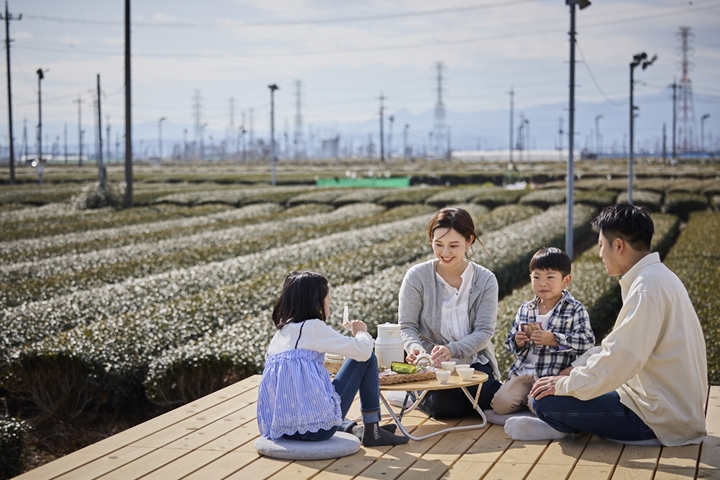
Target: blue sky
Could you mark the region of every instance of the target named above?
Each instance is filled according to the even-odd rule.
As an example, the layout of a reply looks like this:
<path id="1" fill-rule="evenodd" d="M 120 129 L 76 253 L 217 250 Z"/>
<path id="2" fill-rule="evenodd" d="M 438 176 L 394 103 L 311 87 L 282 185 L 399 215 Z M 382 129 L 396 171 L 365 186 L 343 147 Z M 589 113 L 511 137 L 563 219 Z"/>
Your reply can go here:
<path id="1" fill-rule="evenodd" d="M 399 127 L 408 122 L 412 142 L 423 142 L 432 124 L 436 97 L 436 62 L 444 62 L 443 98 L 456 148 L 473 148 L 479 141 L 484 147 L 506 148 L 510 87 L 515 90 L 515 112 L 530 118 L 532 142 L 536 148 L 552 148 L 557 142 L 558 117 L 564 116 L 567 127 L 568 43 L 569 12 L 563 0 L 448 0 L 442 3 L 425 0 L 380 1 L 276 0 L 149 0 L 132 2 L 134 137 L 150 144 L 156 140 L 158 118 L 166 117 L 162 134 L 169 142 L 182 140 L 184 128 L 193 136 L 193 96 L 200 91 L 202 121 L 216 141 L 227 136 L 230 119 L 229 99 L 233 97 L 235 129 L 253 111 L 255 136 L 262 137 L 269 133 L 269 83 L 281 87 L 276 93 L 276 130 L 281 136 L 287 124 L 292 135 L 295 112 L 295 80 L 302 80 L 302 105 L 306 137 L 310 127 L 318 138 L 336 134 L 359 141 L 376 134 L 380 92 L 386 96 L 386 114 L 395 116 L 395 136 L 400 137 Z M 641 108 L 637 141 L 654 142 L 663 122 L 671 121 L 670 82 L 680 77 L 678 27 L 690 26 L 694 35 L 691 77 L 695 95 L 695 128 L 699 132 L 701 114 L 710 113 L 705 129 L 720 136 L 720 0 L 682 0 L 628 1 L 597 1 L 577 14 L 578 52 L 577 79 L 577 128 L 581 145 L 591 132 L 597 112 L 605 112 L 601 129 L 608 145 L 627 132 L 628 65 L 634 54 L 643 51 L 658 55 L 658 61 L 646 71 L 637 70 L 636 97 Z M 50 139 L 61 136 L 67 123 L 69 144 L 77 144 L 77 97 L 81 95 L 84 129 L 92 132 L 92 91 L 99 72 L 103 90 L 103 124 L 108 116 L 114 137 L 123 127 L 123 31 L 123 0 L 10 0 L 10 13 L 24 17 L 11 23 L 15 138 L 21 139 L 24 118 L 31 138 L 37 121 L 37 68 L 47 69 L 42 85 L 44 129 Z M 1 135 L 7 135 L 6 95 L 2 98 Z"/>

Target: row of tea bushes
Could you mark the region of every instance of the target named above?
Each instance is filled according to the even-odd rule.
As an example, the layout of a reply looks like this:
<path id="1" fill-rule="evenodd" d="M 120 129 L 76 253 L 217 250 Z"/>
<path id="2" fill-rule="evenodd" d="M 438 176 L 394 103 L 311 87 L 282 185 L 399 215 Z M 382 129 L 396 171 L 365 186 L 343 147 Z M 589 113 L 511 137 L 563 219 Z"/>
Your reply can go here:
<path id="1" fill-rule="evenodd" d="M 123 247 L 106 251 L 52 258 L 33 264 L 21 265 L 25 270 L 46 269 L 32 272 L 38 278 L 28 277 L 25 271 L 16 282 L 0 284 L 0 298 L 7 306 L 16 306 L 24 302 L 46 300 L 82 289 L 99 288 L 104 284 L 120 282 L 133 277 L 144 277 L 160 273 L 224 260 L 327 235 L 352 229 L 381 224 L 411 217 L 432 210 L 426 205 L 416 205 L 383 212 L 383 207 L 373 204 L 354 204 L 328 213 L 291 220 L 274 222 L 273 229 L 262 224 L 235 228 L 217 232 L 205 232 L 183 238 Z M 43 275 L 43 271 L 49 271 L 49 275 Z M 243 230 L 249 234 L 242 235 Z"/>
<path id="2" fill-rule="evenodd" d="M 720 295 L 720 241 L 720 212 L 696 212 L 691 214 L 687 225 L 672 248 L 666 259 L 667 266 L 676 273 L 685 285 L 695 308 L 704 331 L 707 350 L 709 384 L 714 385 L 720 384 Z"/>
<path id="3" fill-rule="evenodd" d="M 200 232 L 284 219 L 329 212 L 332 207 L 321 205 L 308 205 L 292 209 L 284 209 L 275 203 L 266 203 L 237 208 L 225 208 L 220 211 L 211 211 L 203 215 L 195 215 L 189 211 L 187 216 L 145 223 L 141 223 L 52 235 L 36 236 L 9 241 L 0 242 L 0 264 L 17 263 L 31 261 L 67 254 L 74 254 L 120 247 L 135 244 L 191 235 Z"/>
<path id="4" fill-rule="evenodd" d="M 51 337 L 60 331 L 111 319 L 117 316 L 133 314 L 151 305 L 161 305 L 179 298 L 196 295 L 202 291 L 233 284 L 274 270 L 328 256 L 340 254 L 386 241 L 397 236 L 397 232 L 421 231 L 428 224 L 430 207 L 420 205 L 403 207 L 386 212 L 384 217 L 376 218 L 376 225 L 356 230 L 348 230 L 312 240 L 295 239 L 297 243 L 269 249 L 219 262 L 210 263 L 134 279 L 89 290 L 77 290 L 65 295 L 54 297 L 46 301 L 35 302 L 4 309 L 1 313 L 0 322 L 4 335 L 0 339 L 1 351 L 14 346 L 26 344 L 47 337 Z"/>
<path id="5" fill-rule="evenodd" d="M 597 247 L 593 246 L 575 258 L 572 265 L 573 279 L 568 289 L 575 299 L 583 303 L 587 309 L 598 344 L 613 325 L 622 303 L 618 278 L 608 276 L 598 253 Z M 529 283 L 523 287 L 516 289 L 500 301 L 498 307 L 498 322 L 493 340 L 501 374 L 506 375 L 515 359 L 503 346 L 511 324 L 521 304 L 531 300 L 534 295 Z M 675 215 L 661 214 L 652 214 L 655 227 L 655 232 L 651 249 L 664 256 L 677 237 L 679 229 L 679 220 Z"/>
<path id="6" fill-rule="evenodd" d="M 227 382 L 261 370 L 264 362 L 264 353 L 273 331 L 268 312 L 260 311 L 249 315 L 237 323 L 197 341 L 169 350 L 151 363 L 145 385 L 151 400 L 164 404 L 185 402 L 206 394 Z M 543 245 L 560 243 L 564 237 L 564 211 L 558 207 L 484 235 L 479 239 L 494 258 L 481 262 L 493 271 L 501 282 L 501 291 L 506 291 L 510 285 L 518 280 L 517 267 L 518 262 L 527 262 L 534 252 Z M 331 296 L 331 312 L 341 312 L 344 305 L 348 304 L 353 318 L 360 318 L 367 322 L 372 332 L 378 323 L 397 322 L 397 295 L 403 276 L 411 265 L 431 257 L 425 256 L 400 265 L 388 268 L 355 283 L 348 283 L 332 289 Z M 594 213 L 593 208 L 579 206 L 574 215 L 579 232 L 585 231 Z M 338 317 L 334 314 L 329 323 L 340 329 Z M 483 224 L 483 216 L 476 223 Z"/>
<path id="7" fill-rule="evenodd" d="M 236 274 L 233 282 L 202 290 L 193 296 L 185 285 L 174 285 L 182 296 L 177 299 L 167 299 L 161 303 L 151 302 L 131 313 L 109 316 L 105 319 L 46 336 L 40 341 L 9 352 L 2 370 L 3 378 L 2 386 L 14 396 L 34 402 L 39 409 L 48 415 L 56 413 L 75 414 L 87 403 L 102 401 L 102 395 L 110 395 L 111 400 L 121 402 L 141 393 L 145 369 L 153 357 L 170 347 L 179 346 L 261 309 L 267 309 L 288 270 L 296 268 L 334 269 L 330 278 L 340 282 L 356 279 L 363 274 L 381 270 L 396 261 L 408 261 L 426 251 L 427 247 L 421 240 L 424 228 L 430 216 L 422 217 L 335 235 L 249 256 L 232 266 Z M 416 232 L 405 236 L 398 237 L 397 232 Z M 227 275 L 230 269 L 226 263 L 223 274 Z M 398 240 L 385 242 L 389 238 Z M 355 241 L 349 239 L 351 233 Z"/>
<path id="8" fill-rule="evenodd" d="M 272 203 L 285 204 L 293 197 L 307 193 L 318 192 L 314 187 L 300 186 L 256 187 L 240 187 L 236 186 L 221 188 L 212 188 L 212 183 L 199 191 L 181 192 L 155 198 L 150 204 L 166 203 L 189 206 L 214 203 L 231 205 L 236 207 L 255 203 Z"/>
<path id="9" fill-rule="evenodd" d="M 0 418 L 0 479 L 4 480 L 12 478 L 22 473 L 24 468 L 25 457 L 24 452 L 24 444 L 27 431 L 27 427 L 24 422 L 7 418 Z"/>

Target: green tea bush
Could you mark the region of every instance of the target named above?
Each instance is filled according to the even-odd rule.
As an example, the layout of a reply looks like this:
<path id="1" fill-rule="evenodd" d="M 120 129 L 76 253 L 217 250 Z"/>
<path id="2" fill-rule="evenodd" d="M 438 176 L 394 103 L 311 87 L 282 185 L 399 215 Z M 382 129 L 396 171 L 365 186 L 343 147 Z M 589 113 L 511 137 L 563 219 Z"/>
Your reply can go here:
<path id="1" fill-rule="evenodd" d="M 471 202 L 485 205 L 491 208 L 504 205 L 515 204 L 519 198 L 526 194 L 528 190 L 511 190 L 500 188 L 488 188 L 481 191 L 478 195 L 471 199 Z"/>
<path id="2" fill-rule="evenodd" d="M 115 185 L 108 183 L 105 188 L 102 188 L 99 183 L 88 184 L 82 187 L 80 193 L 72 197 L 70 201 L 75 208 L 80 210 L 97 209 L 108 207 L 117 208 L 121 208 L 124 202 L 126 183 L 115 184 Z"/>
<path id="3" fill-rule="evenodd" d="M 720 384 L 720 297 L 718 293 L 720 289 L 720 243 L 716 240 L 720 238 L 720 212 L 691 212 L 687 225 L 670 251 L 665 262 L 670 269 L 678 275 L 687 289 L 697 313 L 704 331 L 707 350 L 709 384 L 714 385 Z"/>
<path id="4" fill-rule="evenodd" d="M 665 198 L 664 207 L 667 212 L 677 214 L 686 219 L 691 211 L 704 210 L 708 207 L 708 199 L 704 194 L 683 192 L 679 191 L 674 191 L 666 194 Z"/>
<path id="5" fill-rule="evenodd" d="M 543 210 L 537 207 L 529 205 L 520 205 L 515 204 L 499 206 L 488 213 L 480 216 L 474 219 L 476 233 L 478 236 L 492 232 L 506 226 L 526 219 L 532 216 L 541 214 Z"/>
<path id="6" fill-rule="evenodd" d="M 655 192 L 643 190 L 633 190 L 633 202 L 634 204 L 648 207 L 651 211 L 656 212 L 660 211 L 662 204 L 663 194 Z M 628 199 L 627 191 L 620 193 L 617 199 L 617 204 L 627 203 Z"/>
<path id="7" fill-rule="evenodd" d="M 597 190 L 593 191 L 589 190 L 576 190 L 574 193 L 574 203 L 583 203 L 600 208 L 615 204 L 618 194 L 615 190 Z"/>
<path id="8" fill-rule="evenodd" d="M 713 195 L 710 201 L 710 204 L 712 208 L 716 211 L 720 211 L 720 195 Z"/>
<path id="9" fill-rule="evenodd" d="M 342 206 L 353 203 L 373 203 L 377 201 L 388 193 L 387 189 L 368 189 L 364 188 L 362 189 L 352 189 L 342 194 L 336 198 L 333 203 L 336 206 Z"/>
<path id="10" fill-rule="evenodd" d="M 613 190 L 618 192 L 627 189 L 628 182 L 626 178 L 580 178 L 575 180 L 574 184 L 575 188 L 585 190 Z"/>
<path id="11" fill-rule="evenodd" d="M 527 205 L 534 205 L 543 208 L 547 208 L 550 206 L 565 203 L 566 195 L 565 189 L 555 188 L 549 189 L 535 190 L 520 198 L 519 203 Z"/>
<path id="12" fill-rule="evenodd" d="M 401 205 L 422 203 L 424 202 L 433 195 L 440 192 L 443 189 L 436 187 L 409 187 L 411 188 L 398 189 L 390 191 L 376 202 L 389 208 Z"/>
<path id="13" fill-rule="evenodd" d="M 294 196 L 287 200 L 287 205 L 290 206 L 308 203 L 333 204 L 336 199 L 346 192 L 339 189 L 331 189 L 329 190 L 321 190 L 313 191 Z"/>
<path id="14" fill-rule="evenodd" d="M 451 188 L 448 188 L 433 195 L 424 201 L 428 204 L 438 208 L 455 205 L 462 203 L 467 203 L 489 187 L 482 187 L 464 188 L 455 187 Z"/>
<path id="15" fill-rule="evenodd" d="M 27 430 L 27 426 L 24 422 L 12 419 L 4 418 L 0 418 L 0 480 L 9 479 L 21 474 L 23 472 L 25 460 L 24 449 L 24 443 Z"/>

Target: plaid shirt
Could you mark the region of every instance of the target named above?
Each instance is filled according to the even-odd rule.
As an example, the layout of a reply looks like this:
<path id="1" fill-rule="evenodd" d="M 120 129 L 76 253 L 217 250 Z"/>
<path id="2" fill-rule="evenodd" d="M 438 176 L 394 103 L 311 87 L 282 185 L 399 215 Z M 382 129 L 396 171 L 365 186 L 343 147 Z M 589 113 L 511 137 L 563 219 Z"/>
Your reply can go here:
<path id="1" fill-rule="evenodd" d="M 536 377 L 541 377 L 557 375 L 579 356 L 595 345 L 595 338 L 586 309 L 579 301 L 575 300 L 567 290 L 563 290 L 563 295 L 554 309 L 548 323 L 548 330 L 555 335 L 558 347 L 548 346 L 537 346 L 528 342 L 522 348 L 518 349 L 515 339 L 515 335 L 522 325 L 536 321 L 538 297 L 529 302 L 524 303 L 520 308 L 510 328 L 505 344 L 505 348 L 518 356 L 511 368 L 507 378 L 509 378 L 525 364 L 532 348 L 537 357 L 535 365 Z"/>

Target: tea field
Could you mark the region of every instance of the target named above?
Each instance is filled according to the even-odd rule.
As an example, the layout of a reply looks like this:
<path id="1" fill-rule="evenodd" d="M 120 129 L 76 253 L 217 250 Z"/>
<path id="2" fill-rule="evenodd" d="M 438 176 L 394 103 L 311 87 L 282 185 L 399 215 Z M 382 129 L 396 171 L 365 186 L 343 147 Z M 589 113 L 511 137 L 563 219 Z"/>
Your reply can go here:
<path id="1" fill-rule="evenodd" d="M 0 395 L 36 421 L 63 421 L 100 411 L 123 412 L 151 402 L 165 408 L 185 403 L 262 370 L 265 349 L 274 331 L 269 313 L 288 270 L 311 269 L 325 274 L 331 281 L 331 324 L 339 329 L 341 307 L 348 304 L 352 316 L 366 321 L 374 332 L 376 324 L 396 321 L 397 293 L 407 268 L 430 257 L 426 225 L 439 206 L 462 206 L 472 212 L 483 247 L 476 245 L 471 257 L 497 274 L 501 299 L 494 345 L 504 372 L 512 362 L 501 345 L 518 306 L 532 295 L 527 284 L 527 264 L 534 251 L 544 246 L 564 246 L 566 206 L 564 184 L 550 180 L 534 189 L 509 190 L 489 183 L 454 186 L 420 183 L 405 189 L 318 189 L 308 182 L 271 187 L 257 179 L 193 182 L 177 174 L 174 182 L 156 182 L 149 172 L 135 188 L 138 207 L 128 210 L 77 210 L 69 202 L 82 186 L 71 182 L 0 187 Z M 639 178 L 634 199 L 651 208 L 656 225 L 654 245 L 688 288 L 706 334 L 710 382 L 720 385 L 720 216 L 718 212 L 720 180 L 711 174 Z M 586 305 L 599 338 L 612 325 L 621 300 L 617 280 L 606 276 L 589 223 L 603 206 L 623 201 L 625 180 L 593 176 L 577 179 L 574 214 L 576 256 L 571 293 Z"/>

